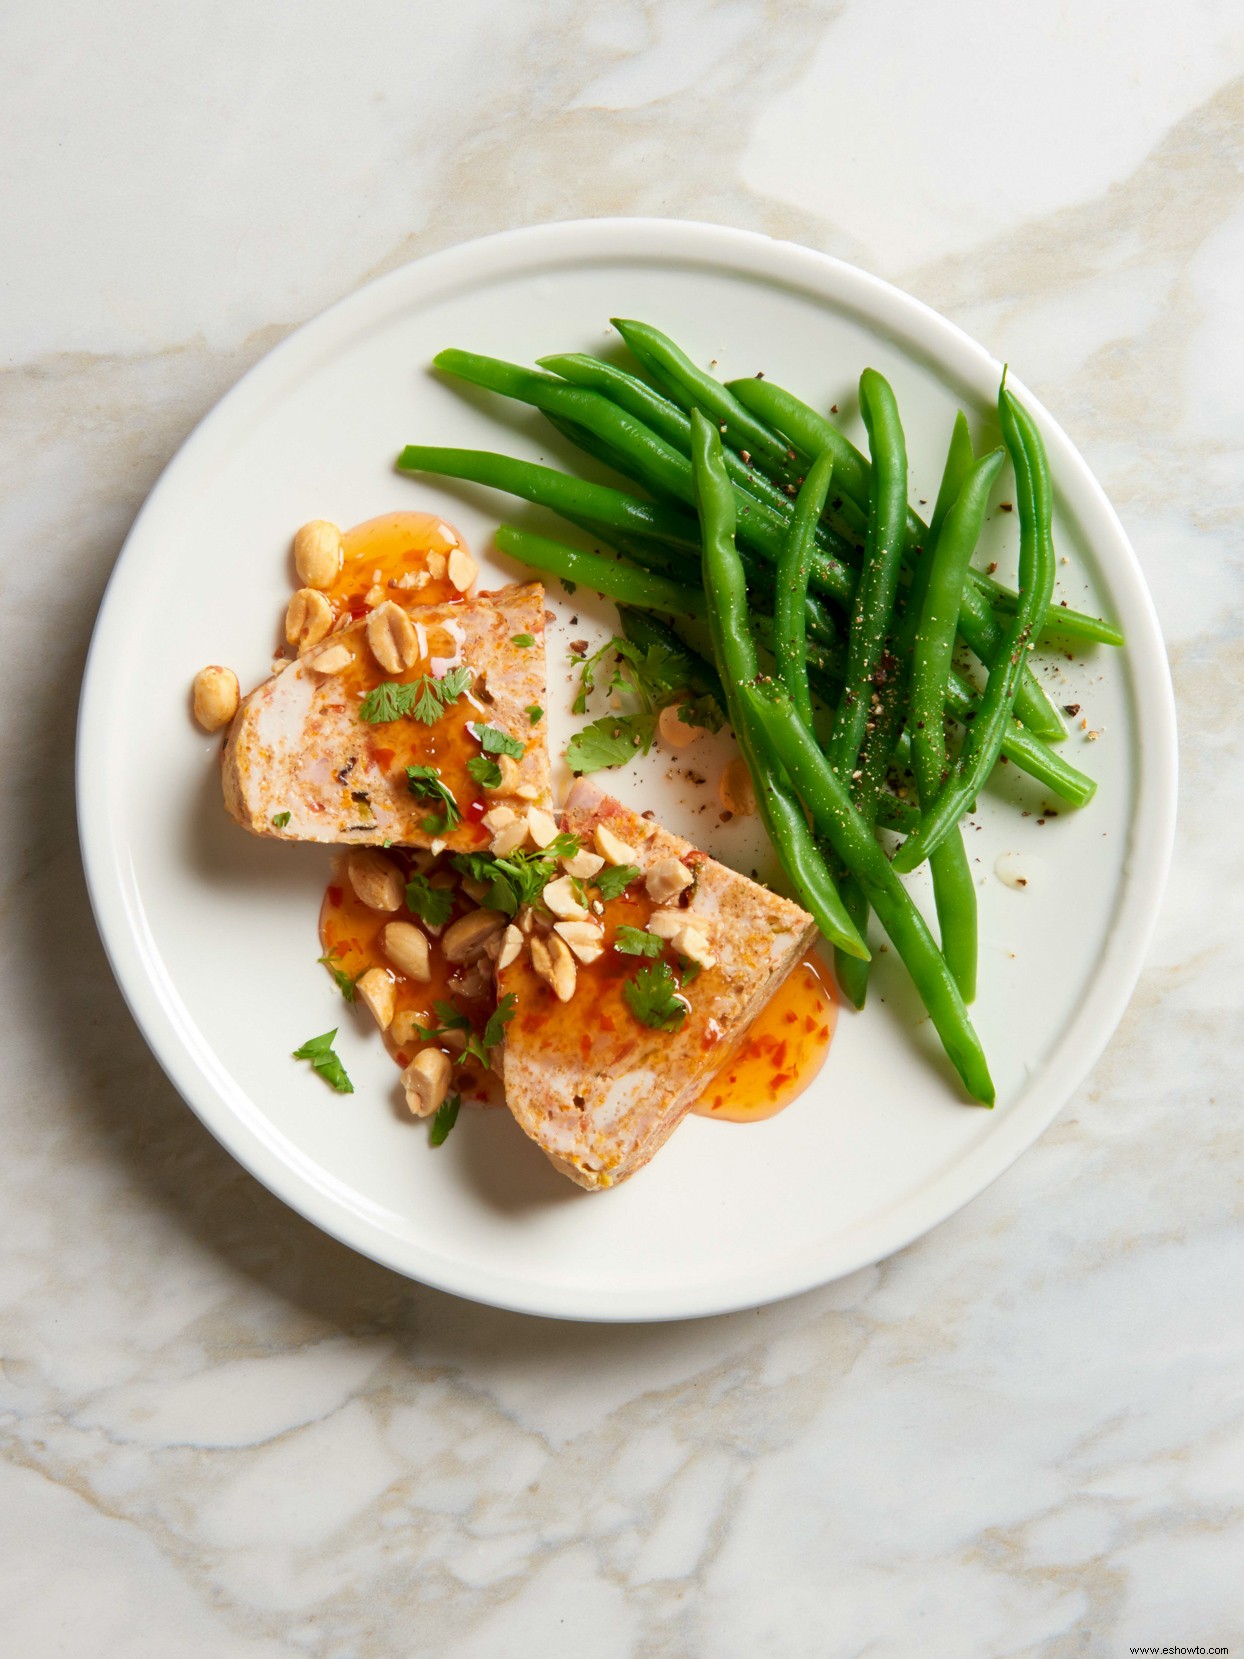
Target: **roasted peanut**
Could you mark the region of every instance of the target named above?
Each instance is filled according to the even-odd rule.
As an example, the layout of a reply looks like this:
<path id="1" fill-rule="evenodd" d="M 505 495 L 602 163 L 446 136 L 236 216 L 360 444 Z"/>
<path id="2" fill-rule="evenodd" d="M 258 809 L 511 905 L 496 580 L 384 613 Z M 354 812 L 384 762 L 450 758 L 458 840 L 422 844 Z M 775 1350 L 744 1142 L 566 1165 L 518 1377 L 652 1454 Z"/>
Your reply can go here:
<path id="1" fill-rule="evenodd" d="M 427 554 L 426 562 L 429 575 L 434 579 L 438 580 L 444 577 L 446 570 L 446 557 L 444 553 L 433 550 Z"/>
<path id="2" fill-rule="evenodd" d="M 428 937 L 416 926 L 405 921 L 389 922 L 382 931 L 382 942 L 385 953 L 398 970 L 413 981 L 427 982 L 431 977 Z"/>
<path id="3" fill-rule="evenodd" d="M 508 967 L 517 959 L 523 943 L 523 936 L 516 924 L 509 924 L 501 936 L 500 947 L 496 960 L 496 967 L 498 971 Z"/>
<path id="4" fill-rule="evenodd" d="M 519 771 L 518 765 L 512 756 L 500 755 L 492 757 L 496 762 L 500 772 L 500 780 L 496 785 L 486 786 L 487 793 L 498 794 L 514 794 L 518 783 Z"/>
<path id="5" fill-rule="evenodd" d="M 556 822 L 550 814 L 542 809 L 533 807 L 528 812 L 526 816 L 527 829 L 531 839 L 537 847 L 544 848 L 559 834 Z"/>
<path id="6" fill-rule="evenodd" d="M 409 1107 L 413 1115 L 424 1117 L 434 1114 L 443 1103 L 448 1093 L 452 1070 L 452 1063 L 447 1055 L 438 1049 L 426 1048 L 420 1052 L 400 1075 Z"/>
<path id="7" fill-rule="evenodd" d="M 609 865 L 618 866 L 636 863 L 636 850 L 625 843 L 605 825 L 599 823 L 594 830 L 594 843 L 598 852 Z"/>
<path id="8" fill-rule="evenodd" d="M 396 1013 L 389 1027 L 389 1035 L 400 1048 L 415 1044 L 421 1041 L 418 1028 L 432 1022 L 436 1018 L 417 1010 L 405 1009 Z"/>
<path id="9" fill-rule="evenodd" d="M 347 874 L 352 888 L 359 900 L 370 909 L 384 913 L 395 912 L 401 907 L 404 895 L 404 886 L 401 870 L 381 853 L 373 849 L 360 848 L 352 851 L 346 861 Z"/>
<path id="10" fill-rule="evenodd" d="M 506 917 L 496 910 L 478 909 L 469 912 L 449 925 L 441 941 L 443 954 L 449 962 L 464 963 L 473 961 L 482 956 L 487 939 L 506 926 Z"/>
<path id="11" fill-rule="evenodd" d="M 577 972 L 573 956 L 567 943 L 555 932 L 544 938 L 533 936 L 530 943 L 532 964 L 537 976 L 550 986 L 559 1001 L 566 1004 L 573 996 L 577 979 Z"/>
<path id="12" fill-rule="evenodd" d="M 447 567 L 450 582 L 459 592 L 465 593 L 471 586 L 477 577 L 477 566 L 472 557 L 463 548 L 455 548 L 449 553 Z"/>
<path id="13" fill-rule="evenodd" d="M 571 857 L 561 859 L 562 868 L 565 873 L 579 880 L 588 880 L 595 875 L 603 868 L 604 862 L 603 858 L 582 848 Z"/>
<path id="14" fill-rule="evenodd" d="M 353 653 L 345 643 L 330 643 L 305 659 L 308 667 L 320 674 L 329 675 L 339 673 L 353 661 Z"/>
<path id="15" fill-rule="evenodd" d="M 645 930 L 659 938 L 672 941 L 687 925 L 687 916 L 683 911 L 662 909 L 653 912 L 647 922 Z"/>
<path id="16" fill-rule="evenodd" d="M 200 670 L 193 681 L 193 711 L 196 722 L 206 731 L 213 732 L 222 728 L 232 720 L 237 711 L 239 703 L 239 685 L 236 675 L 228 669 L 215 664 Z"/>
<path id="17" fill-rule="evenodd" d="M 513 821 L 504 825 L 493 837 L 490 850 L 497 856 L 505 856 L 522 847 L 528 839 L 528 827 L 525 820 L 515 817 Z"/>
<path id="18" fill-rule="evenodd" d="M 674 948 L 684 957 L 705 969 L 714 967 L 717 959 L 710 947 L 707 937 L 696 927 L 687 925 L 674 938 Z"/>
<path id="19" fill-rule="evenodd" d="M 661 740 L 668 746 L 674 748 L 683 748 L 705 734 L 708 728 L 685 722 L 680 716 L 680 701 L 676 699 L 662 709 L 658 718 L 658 730 Z"/>
<path id="20" fill-rule="evenodd" d="M 518 815 L 511 807 L 500 805 L 483 814 L 480 821 L 484 828 L 495 834 L 499 830 L 517 820 Z"/>
<path id="21" fill-rule="evenodd" d="M 693 882 L 692 873 L 679 859 L 670 857 L 659 860 L 650 867 L 645 876 L 645 886 L 649 897 L 658 904 L 667 904 Z"/>
<path id="22" fill-rule="evenodd" d="M 412 666 L 419 656 L 419 647 L 414 625 L 405 611 L 392 601 L 385 601 L 369 614 L 366 625 L 368 645 L 380 666 L 390 673 L 400 673 Z"/>
<path id="23" fill-rule="evenodd" d="M 588 909 L 580 902 L 572 877 L 562 876 L 546 884 L 542 895 L 545 905 L 557 917 L 563 920 L 579 921 L 588 919 Z"/>
<path id="24" fill-rule="evenodd" d="M 341 529 L 331 521 L 315 520 L 303 525 L 295 535 L 293 547 L 295 566 L 300 581 L 306 586 L 321 590 L 331 587 L 341 568 L 343 548 Z"/>
<path id="25" fill-rule="evenodd" d="M 285 623 L 285 631 L 287 643 L 303 651 L 319 643 L 331 630 L 334 618 L 332 607 L 321 591 L 305 586 L 293 595 L 287 608 Z"/>
<path id="26" fill-rule="evenodd" d="M 754 789 L 750 773 L 746 764 L 741 757 L 737 757 L 726 765 L 719 780 L 718 793 L 723 808 L 736 816 L 748 816 L 756 811 L 756 803 Z"/>
<path id="27" fill-rule="evenodd" d="M 375 966 L 362 974 L 355 984 L 355 997 L 371 1013 L 382 1031 L 387 1030 L 393 1020 L 395 1004 L 395 988 L 393 979 L 388 971 Z"/>
<path id="28" fill-rule="evenodd" d="M 564 939 L 580 962 L 587 964 L 597 960 L 603 953 L 603 935 L 599 926 L 591 921 L 564 920 L 554 923 L 554 932 Z"/>

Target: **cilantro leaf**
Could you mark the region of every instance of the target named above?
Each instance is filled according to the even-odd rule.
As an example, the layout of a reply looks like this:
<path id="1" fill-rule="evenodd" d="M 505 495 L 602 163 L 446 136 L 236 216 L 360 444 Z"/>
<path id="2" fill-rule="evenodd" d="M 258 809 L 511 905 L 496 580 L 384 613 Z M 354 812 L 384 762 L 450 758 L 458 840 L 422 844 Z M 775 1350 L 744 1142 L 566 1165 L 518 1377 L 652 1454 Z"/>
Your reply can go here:
<path id="1" fill-rule="evenodd" d="M 566 749 L 566 760 L 572 771 L 581 776 L 605 768 L 623 765 L 640 753 L 647 754 L 651 747 L 656 727 L 656 716 L 648 712 L 626 716 L 609 716 L 593 722 L 572 737 Z"/>
<path id="2" fill-rule="evenodd" d="M 429 1144 L 434 1147 L 442 1145 L 455 1125 L 460 1110 L 461 1098 L 458 1093 L 446 1098 L 437 1110 L 433 1118 L 429 1133 Z"/>
<path id="3" fill-rule="evenodd" d="M 539 723 L 543 716 L 544 711 L 540 705 L 534 704 L 526 707 L 525 712 L 528 716 L 530 724 L 534 726 Z"/>
<path id="4" fill-rule="evenodd" d="M 337 1092 L 349 1094 L 354 1092 L 353 1085 L 332 1046 L 338 1030 L 334 1029 L 320 1036 L 310 1039 L 293 1052 L 293 1058 L 308 1060 L 315 1071 L 329 1083 Z"/>
<path id="5" fill-rule="evenodd" d="M 449 705 L 458 699 L 470 683 L 473 671 L 463 667 L 451 670 L 439 680 L 426 674 L 411 682 L 384 681 L 367 694 L 360 704 L 360 718 L 367 723 L 386 723 L 410 715 L 426 724 L 433 724 Z"/>
<path id="6" fill-rule="evenodd" d="M 689 984 L 702 972 L 702 964 L 693 960 L 680 957 L 680 976 L 683 987 Z"/>
<path id="7" fill-rule="evenodd" d="M 473 671 L 465 666 L 458 666 L 447 671 L 438 682 L 442 699 L 446 706 L 455 701 L 467 690 L 473 679 Z"/>
<path id="8" fill-rule="evenodd" d="M 606 865 L 591 881 L 599 892 L 602 899 L 607 902 L 616 898 L 634 881 L 641 875 L 639 867 L 629 865 L 615 866 Z"/>
<path id="9" fill-rule="evenodd" d="M 658 962 L 641 969 L 623 985 L 623 994 L 632 1012 L 641 1023 L 652 1028 L 675 1032 L 681 1028 L 687 1013 L 687 1004 L 678 996 L 679 980 L 666 962 Z"/>
<path id="10" fill-rule="evenodd" d="M 502 776 L 499 764 L 487 755 L 480 755 L 469 758 L 466 763 L 466 768 L 470 776 L 485 789 L 495 789 L 501 784 Z"/>
<path id="11" fill-rule="evenodd" d="M 724 722 L 723 714 L 716 698 L 711 694 L 705 694 L 701 696 L 680 701 L 678 705 L 679 719 L 689 726 L 700 727 L 712 732 L 720 730 Z"/>
<path id="12" fill-rule="evenodd" d="M 512 918 L 521 906 L 538 904 L 545 885 L 556 876 L 558 859 L 574 856 L 580 845 L 580 838 L 572 833 L 560 832 L 545 848 L 530 852 L 518 851 L 502 857 L 484 853 L 461 854 L 454 857 L 453 865 L 462 875 L 486 885 L 487 890 L 481 902 L 484 907 L 498 910 Z"/>
<path id="13" fill-rule="evenodd" d="M 663 948 L 663 941 L 655 935 L 638 928 L 625 924 L 618 927 L 614 940 L 614 946 L 621 954 L 654 958 L 660 955 Z"/>
<path id="14" fill-rule="evenodd" d="M 498 1045 L 504 1037 L 506 1027 L 515 1015 L 517 998 L 515 993 L 511 992 L 501 998 L 486 1025 L 483 1037 L 483 1044 L 486 1049 L 490 1049 Z"/>
<path id="15" fill-rule="evenodd" d="M 447 922 L 453 906 L 453 893 L 451 889 L 431 887 L 427 876 L 416 874 L 411 876 L 406 885 L 405 896 L 407 908 L 431 927 L 441 927 Z"/>
<path id="16" fill-rule="evenodd" d="M 429 833 L 437 833 L 439 829 L 454 829 L 461 821 L 461 814 L 453 794 L 443 782 L 437 768 L 426 765 L 414 765 L 406 768 L 409 792 L 418 798 L 441 802 L 442 812 L 436 819 L 423 819 L 423 828 Z"/>
<path id="17" fill-rule="evenodd" d="M 344 999 L 349 1003 L 355 1003 L 355 989 L 358 976 L 353 977 L 335 965 L 335 959 L 340 953 L 336 946 L 320 957 L 317 961 L 327 967 Z"/>
<path id="18" fill-rule="evenodd" d="M 493 725 L 474 723 L 471 728 L 485 754 L 501 754 L 520 760 L 524 753 L 524 744 Z"/>
<path id="19" fill-rule="evenodd" d="M 286 827 L 289 823 L 291 818 L 291 814 L 289 810 L 285 810 L 273 815 L 271 821 L 273 826 L 279 829 Z"/>
<path id="20" fill-rule="evenodd" d="M 459 1010 L 453 1002 L 448 1000 L 438 999 L 433 1004 L 435 1012 L 442 1023 L 442 1029 L 471 1031 L 472 1021 Z"/>
<path id="21" fill-rule="evenodd" d="M 572 704 L 572 712 L 576 714 L 586 713 L 588 696 L 595 690 L 595 678 L 597 668 L 604 658 L 621 645 L 625 645 L 630 642 L 617 639 L 612 639 L 597 651 L 586 658 L 572 657 L 572 661 L 580 663 L 580 682 L 578 692 Z"/>
<path id="22" fill-rule="evenodd" d="M 511 643 L 517 647 L 525 649 L 534 646 L 535 643 L 534 636 L 528 633 L 521 633 L 511 637 Z"/>
<path id="23" fill-rule="evenodd" d="M 473 1058 L 486 1070 L 491 1067 L 491 1050 L 502 1042 L 506 1027 L 515 1014 L 517 998 L 515 993 L 507 993 L 499 1002 L 487 1022 L 481 1038 L 472 1031 L 466 1041 L 465 1054 Z"/>

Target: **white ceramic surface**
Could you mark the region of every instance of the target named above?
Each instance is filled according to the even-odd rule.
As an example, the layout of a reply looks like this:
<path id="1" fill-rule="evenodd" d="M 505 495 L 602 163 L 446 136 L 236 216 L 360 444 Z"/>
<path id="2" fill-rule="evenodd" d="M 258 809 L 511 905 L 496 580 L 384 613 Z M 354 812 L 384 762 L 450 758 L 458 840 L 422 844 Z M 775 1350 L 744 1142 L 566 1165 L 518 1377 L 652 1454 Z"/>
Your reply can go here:
<path id="1" fill-rule="evenodd" d="M 212 1131 L 268 1186 L 322 1227 L 381 1261 L 432 1284 L 503 1306 L 594 1320 L 668 1318 L 742 1308 L 801 1290 L 885 1257 L 972 1198 L 1040 1133 L 1094 1061 L 1125 1007 L 1156 914 L 1174 830 L 1174 711 L 1158 629 L 1137 564 L 1109 504 L 1065 436 L 1037 406 L 1057 487 L 1061 597 L 1116 616 L 1130 640 L 1126 654 L 1100 649 L 1043 668 L 1058 702 L 1079 703 L 1096 740 L 1076 725 L 1067 752 L 1101 780 L 1090 810 L 1043 813 L 1049 797 L 1011 777 L 984 801 L 968 842 L 980 880 L 982 969 L 976 1017 L 1000 1090 L 993 1114 L 963 1105 L 894 963 L 882 957 L 867 1013 L 843 1015 L 828 1067 L 797 1105 L 770 1122 L 744 1128 L 689 1119 L 648 1171 L 611 1195 L 588 1198 L 553 1174 L 503 1113 L 467 1116 L 440 1153 L 395 1105 L 392 1065 L 316 967 L 315 919 L 329 854 L 252 842 L 220 807 L 214 743 L 197 734 L 184 713 L 189 679 L 204 661 L 228 662 L 247 686 L 264 677 L 288 586 L 288 537 L 311 515 L 352 523 L 401 506 L 442 511 L 483 555 L 498 518 L 531 515 L 488 491 L 395 476 L 391 461 L 403 441 L 441 442 L 560 457 L 532 414 L 459 394 L 426 373 L 433 352 L 450 343 L 526 361 L 550 350 L 608 347 L 610 313 L 656 320 L 726 377 L 760 369 L 849 417 L 857 372 L 871 362 L 893 379 L 907 425 L 914 496 L 932 499 L 954 407 L 967 408 L 979 441 L 990 436 L 999 364 L 944 319 L 873 277 L 792 244 L 711 226 L 622 219 L 554 225 L 473 242 L 388 274 L 304 328 L 253 369 L 197 430 L 160 481 L 132 531 L 101 610 L 84 687 L 78 770 L 81 833 L 96 914 L 125 996 L 163 1066 Z M 712 791 L 691 787 L 658 754 L 612 779 L 617 790 L 744 869 L 764 856 L 748 827 L 719 825 Z M 558 751 L 570 727 L 564 647 L 571 637 L 608 637 L 611 608 L 588 597 L 556 595 L 550 641 L 550 737 Z M 338 1098 L 288 1056 L 299 1041 L 334 1024 L 358 1093 Z M 981 557 L 1013 558 L 1015 517 L 994 512 Z M 1019 891 L 995 877 L 1001 856 L 1018 855 L 1032 879 Z M 483 581 L 513 574 L 494 554 Z"/>

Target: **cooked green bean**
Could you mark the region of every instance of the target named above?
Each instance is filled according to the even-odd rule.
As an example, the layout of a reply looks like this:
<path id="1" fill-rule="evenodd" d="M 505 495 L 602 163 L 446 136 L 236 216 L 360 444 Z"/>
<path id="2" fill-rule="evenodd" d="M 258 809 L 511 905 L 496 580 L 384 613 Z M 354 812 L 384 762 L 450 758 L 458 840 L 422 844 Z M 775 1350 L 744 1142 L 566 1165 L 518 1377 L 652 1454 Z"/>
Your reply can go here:
<path id="1" fill-rule="evenodd" d="M 741 684 L 736 698 L 759 734 L 760 742 L 782 763 L 816 825 L 857 880 L 911 976 L 947 1052 L 971 1098 L 992 1106 L 995 1093 L 985 1056 L 955 982 L 923 918 L 866 823 L 855 810 L 845 786 L 798 717 L 791 702 L 775 688 L 766 696 L 755 685 Z"/>
<path id="2" fill-rule="evenodd" d="M 1122 633 L 1114 624 L 1066 606 L 1065 602 L 1051 603 L 1039 640 L 1069 638 L 1121 648 L 1125 642 Z M 974 570 L 971 574 L 972 582 L 984 595 L 995 611 L 1007 615 L 1013 614 L 1018 600 L 1017 594 L 985 572 Z"/>
<path id="3" fill-rule="evenodd" d="M 795 511 L 775 573 L 773 650 L 780 675 L 805 724 L 812 728 L 811 696 L 807 676 L 806 604 L 813 532 L 825 505 L 832 476 L 833 458 L 827 451 L 814 462 L 798 494 Z"/>
<path id="4" fill-rule="evenodd" d="M 690 420 L 685 411 L 643 380 L 608 361 L 585 354 L 556 354 L 539 359 L 539 366 L 578 386 L 600 393 L 645 424 L 685 456 L 690 457 Z M 726 467 L 733 483 L 750 495 L 758 498 L 788 519 L 791 512 L 790 495 L 754 466 L 744 462 L 736 450 L 722 446 Z M 854 553 L 854 546 L 825 525 L 817 524 L 818 542 L 829 552 L 844 558 Z"/>
<path id="5" fill-rule="evenodd" d="M 831 761 L 849 788 L 858 769 L 860 752 L 887 641 L 892 634 L 907 501 L 907 466 L 905 440 L 893 390 L 878 372 L 866 368 L 860 379 L 861 407 L 873 455 L 869 516 L 864 567 L 852 606 L 845 683 L 835 716 L 830 746 Z"/>
<path id="6" fill-rule="evenodd" d="M 783 437 L 755 416 L 713 376 L 696 365 L 670 338 L 652 326 L 636 320 L 613 318 L 612 323 L 636 358 L 688 413 L 696 407 L 714 419 L 726 437 L 728 446 L 751 457 L 784 482 L 797 482 L 797 471 L 792 467 L 795 457 Z M 808 460 L 820 452 L 819 448 L 809 453 Z"/>
<path id="7" fill-rule="evenodd" d="M 930 806 L 947 774 L 948 763 L 944 727 L 945 688 L 952 666 L 963 585 L 987 512 L 990 492 L 1006 456 L 999 448 L 969 466 L 953 504 L 941 510 L 938 537 L 926 556 L 927 570 L 920 613 L 915 626 L 909 721 L 914 772 L 922 810 Z M 958 823 L 929 857 L 943 954 L 967 1004 L 975 1000 L 978 947 L 976 889 Z"/>
<path id="8" fill-rule="evenodd" d="M 834 449 L 837 485 L 862 508 L 868 508 L 871 465 L 835 425 L 788 392 L 764 379 L 732 381 L 728 386 L 739 399 L 777 424 L 804 460 L 828 447 Z M 966 642 L 991 671 L 1001 654 L 1005 636 L 994 618 L 988 600 L 973 584 L 965 589 L 961 613 L 961 631 Z M 1067 734 L 1058 712 L 1025 663 L 1015 711 L 1037 735 L 1059 742 Z M 906 539 L 909 547 L 928 546 L 929 530 L 910 507 L 906 511 Z"/>
<path id="9" fill-rule="evenodd" d="M 851 923 L 811 833 L 800 804 L 782 780 L 778 769 L 766 761 L 736 694 L 757 674 L 757 660 L 749 628 L 745 577 L 735 544 L 736 499 L 724 466 L 718 430 L 697 410 L 692 416 L 693 468 L 704 543 L 704 573 L 709 629 L 735 735 L 754 783 L 759 811 L 788 876 L 825 937 L 851 954 L 866 957 L 868 948 Z"/>
<path id="10" fill-rule="evenodd" d="M 694 493 L 690 461 L 643 423 L 599 393 L 576 387 L 551 375 L 473 353 L 448 348 L 435 356 L 434 365 L 467 381 L 527 403 L 584 428 L 615 451 L 615 465 L 622 465 L 655 493 L 694 505 Z M 747 494 L 739 504 L 740 536 L 773 563 L 779 555 L 789 515 Z M 819 547 L 813 557 L 812 578 L 819 590 L 844 602 L 854 589 L 855 575 L 834 555 Z"/>
<path id="11" fill-rule="evenodd" d="M 498 549 L 538 570 L 546 571 L 629 604 L 670 613 L 702 618 L 706 612 L 703 589 L 682 586 L 663 577 L 638 570 L 634 566 L 594 553 L 577 550 L 512 525 L 501 525 L 494 538 Z"/>
<path id="12" fill-rule="evenodd" d="M 1052 538 L 1052 490 L 1044 447 L 1033 421 L 1003 385 L 999 393 L 999 414 L 1004 438 L 1014 466 L 1020 528 L 1019 605 L 1009 627 L 1002 670 L 992 673 L 982 699 L 980 714 L 971 727 L 954 774 L 942 786 L 933 802 L 922 812 L 921 828 L 903 844 L 895 860 L 896 870 L 912 871 L 954 828 L 975 799 L 995 765 L 1013 711 L 1021 668 L 1047 611 L 1053 582 L 1055 562 Z"/>
<path id="13" fill-rule="evenodd" d="M 573 514 L 599 524 L 650 537 L 699 557 L 699 528 L 695 519 L 680 510 L 637 498 L 610 486 L 593 483 L 545 466 L 486 451 L 446 447 L 409 445 L 400 454 L 396 464 L 399 471 L 457 478 L 493 487 L 564 515 Z"/>

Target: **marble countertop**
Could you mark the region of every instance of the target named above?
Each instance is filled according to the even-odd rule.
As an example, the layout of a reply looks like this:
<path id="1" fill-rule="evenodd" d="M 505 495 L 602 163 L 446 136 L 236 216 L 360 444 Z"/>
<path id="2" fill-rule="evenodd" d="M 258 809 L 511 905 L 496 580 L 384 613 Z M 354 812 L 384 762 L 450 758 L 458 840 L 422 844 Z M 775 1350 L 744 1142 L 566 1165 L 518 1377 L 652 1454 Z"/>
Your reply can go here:
<path id="1" fill-rule="evenodd" d="M 1241 1107 L 1244 616 L 1244 20 L 1230 3 L 996 7 L 973 0 L 663 0 L 466 0 L 455 7 L 94 3 L 9 7 L 0 59 L 3 643 L 4 1250 L 0 1262 L 0 1655 L 23 1659 L 370 1659 L 383 1655 L 524 1659 L 911 1659 L 1125 1655 L 1141 1643 L 1244 1647 L 1244 1220 Z M 1180 703 L 1184 802 L 1175 871 L 1142 983 L 1105 1057 L 1049 1134 L 970 1208 L 894 1259 L 797 1300 L 704 1323 L 630 1328 L 559 1325 L 471 1306 L 399 1279 L 317 1233 L 248 1178 L 179 1102 L 130 1023 L 91 925 L 76 848 L 71 760 L 77 689 L 94 613 L 120 543 L 147 491 L 192 426 L 248 365 L 299 323 L 379 271 L 479 233 L 547 219 L 622 213 L 713 219 L 800 240 L 863 265 L 915 293 L 1012 361 L 1081 447 L 1122 514 L 1162 610 Z"/>

